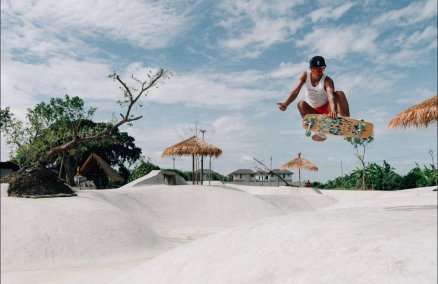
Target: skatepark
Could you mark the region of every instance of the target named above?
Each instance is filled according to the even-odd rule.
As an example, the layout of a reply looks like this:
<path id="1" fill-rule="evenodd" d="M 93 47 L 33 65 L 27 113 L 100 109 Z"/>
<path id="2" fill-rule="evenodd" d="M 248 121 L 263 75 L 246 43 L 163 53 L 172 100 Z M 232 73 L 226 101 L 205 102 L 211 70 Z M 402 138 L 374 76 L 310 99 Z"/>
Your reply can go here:
<path id="1" fill-rule="evenodd" d="M 138 184 L 110 190 L 78 190 L 76 197 L 34 199 L 7 197 L 4 193 L 7 185 L 2 183 L 1 213 L 1 283 L 273 283 L 437 283 L 437 192 L 431 187 L 388 192 L 374 191 L 317 190 L 308 188 L 260 187 L 230 185 L 196 186 L 192 185 Z"/>

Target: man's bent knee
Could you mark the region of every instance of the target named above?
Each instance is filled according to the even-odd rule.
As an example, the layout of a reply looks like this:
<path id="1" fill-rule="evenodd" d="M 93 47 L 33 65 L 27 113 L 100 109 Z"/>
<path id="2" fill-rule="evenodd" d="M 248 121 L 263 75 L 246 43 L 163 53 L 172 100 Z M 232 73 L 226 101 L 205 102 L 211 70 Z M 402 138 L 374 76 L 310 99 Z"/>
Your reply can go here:
<path id="1" fill-rule="evenodd" d="M 336 91 L 335 94 L 335 96 L 338 102 L 339 101 L 346 100 L 346 96 L 344 92 L 342 91 Z"/>
<path id="2" fill-rule="evenodd" d="M 297 103 L 297 106 L 298 110 L 302 110 L 306 108 L 307 103 L 305 101 L 301 100 Z"/>

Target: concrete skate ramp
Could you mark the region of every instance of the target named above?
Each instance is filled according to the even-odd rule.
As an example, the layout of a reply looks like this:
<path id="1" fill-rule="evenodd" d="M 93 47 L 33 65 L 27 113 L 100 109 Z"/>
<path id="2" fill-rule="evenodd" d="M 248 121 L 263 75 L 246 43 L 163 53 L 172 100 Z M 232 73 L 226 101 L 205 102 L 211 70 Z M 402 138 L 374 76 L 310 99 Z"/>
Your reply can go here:
<path id="1" fill-rule="evenodd" d="M 430 189 L 402 191 L 399 197 L 396 192 L 389 194 L 384 194 L 373 203 L 369 199 L 362 206 L 359 200 L 355 200 L 354 206 L 344 206 L 315 211 L 275 217 L 263 220 L 219 233 L 168 252 L 140 265 L 111 284 L 130 283 L 134 284 L 145 283 L 292 283 L 436 283 L 437 279 L 437 206 L 436 193 Z"/>
<path id="2" fill-rule="evenodd" d="M 171 185 L 186 185 L 187 183 L 183 178 L 174 172 L 170 171 L 160 170 L 153 170 L 147 175 L 143 177 L 137 179 L 123 186 L 125 188 L 133 186 L 150 185 L 158 185 L 162 184 Z"/>
<path id="3" fill-rule="evenodd" d="M 250 186 L 237 185 L 227 184 L 228 187 L 244 191 L 253 195 L 269 203 L 287 213 L 307 211 L 312 211 L 324 208 L 338 202 L 338 200 L 328 195 L 322 193 L 319 190 L 311 188 L 301 188 L 281 186 L 282 187 L 272 187 Z"/>
<path id="4" fill-rule="evenodd" d="M 230 189 L 214 187 L 157 185 L 128 187 L 110 190 L 97 190 L 77 191 L 78 197 L 60 198 L 30 199 L 7 197 L 1 196 L 1 260 L 2 270 L 31 269 L 38 269 L 46 267 L 80 266 L 92 263 L 121 260 L 138 257 L 147 258 L 155 256 L 178 245 L 224 229 L 265 218 L 285 214 L 282 210 L 245 192 Z"/>
<path id="5" fill-rule="evenodd" d="M 345 202 L 336 202 L 336 196 L 343 196 L 343 192 L 328 191 L 321 193 L 307 189 L 235 188 L 220 186 L 194 186 L 142 185 L 109 190 L 77 191 L 78 196 L 66 198 L 25 199 L 1 196 L 1 283 L 27 283 L 101 284 L 117 280 L 121 283 L 292 283 L 366 283 L 403 283 L 407 279 L 406 283 L 436 283 L 436 192 L 426 189 L 389 193 L 370 194 L 349 192 Z M 353 281 L 355 276 L 365 281 Z"/>

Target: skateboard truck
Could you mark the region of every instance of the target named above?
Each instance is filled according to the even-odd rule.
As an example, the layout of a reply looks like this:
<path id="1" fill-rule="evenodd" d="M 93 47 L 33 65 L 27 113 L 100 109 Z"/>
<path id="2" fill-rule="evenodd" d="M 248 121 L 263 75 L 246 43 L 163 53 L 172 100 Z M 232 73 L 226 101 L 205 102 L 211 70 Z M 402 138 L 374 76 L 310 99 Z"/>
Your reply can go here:
<path id="1" fill-rule="evenodd" d="M 363 119 L 361 119 L 359 124 L 358 125 L 358 130 L 355 131 L 356 136 L 355 136 L 353 141 L 355 142 L 353 143 L 359 144 L 361 142 L 361 138 L 359 136 L 365 129 L 365 123 Z"/>

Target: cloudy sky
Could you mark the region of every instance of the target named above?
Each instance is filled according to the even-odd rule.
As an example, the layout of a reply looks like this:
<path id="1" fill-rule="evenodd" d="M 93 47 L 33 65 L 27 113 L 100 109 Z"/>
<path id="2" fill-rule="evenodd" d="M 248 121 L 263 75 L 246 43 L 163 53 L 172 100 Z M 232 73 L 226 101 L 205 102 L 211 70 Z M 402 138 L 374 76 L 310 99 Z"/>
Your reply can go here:
<path id="1" fill-rule="evenodd" d="M 316 173 L 302 172 L 304 179 L 325 181 L 350 172 L 358 166 L 353 147 L 338 137 L 328 137 L 327 142 L 317 143 L 304 136 L 295 100 L 286 112 L 279 111 L 275 103 L 285 100 L 312 56 L 321 55 L 326 58 L 326 74 L 332 77 L 337 90 L 344 90 L 348 98 L 352 117 L 365 119 L 375 124 L 375 141 L 367 148 L 366 161 L 382 164 L 385 159 L 402 175 L 416 165 L 428 165 L 432 162 L 431 149 L 436 164 L 437 144 L 437 125 L 421 129 L 389 129 L 386 125 L 398 112 L 437 94 L 437 0 L 399 1 L 366 0 L 362 1 L 241 0 L 168 0 L 160 1 L 138 0 L 115 1 L 99 0 L 1 0 L 1 108 L 9 106 L 18 117 L 24 119 L 27 108 L 54 97 L 79 96 L 90 106 L 98 107 L 94 120 L 107 121 L 120 112 L 117 101 L 121 96 L 117 84 L 106 77 L 115 70 L 127 83 L 131 74 L 145 79 L 148 71 L 162 68 L 173 71 L 173 76 L 157 89 L 153 89 L 143 101 L 145 106 L 136 113 L 145 116 L 131 127 L 123 126 L 122 130 L 135 137 L 137 146 L 142 148 L 143 155 L 162 168 L 173 168 L 172 158 L 160 158 L 163 149 L 195 134 L 196 128 L 206 130 L 204 140 L 223 149 L 222 157 L 212 159 L 212 169 L 222 174 L 228 174 L 238 169 L 255 167 L 254 157 L 275 168 L 292 159 L 300 152 L 304 158 L 318 165 L 320 170 Z M 187 170 L 191 169 L 191 158 L 184 157 L 175 159 L 176 169 Z M 8 149 L 2 138 L 1 161 L 8 160 Z M 303 89 L 298 99 L 305 99 Z"/>

